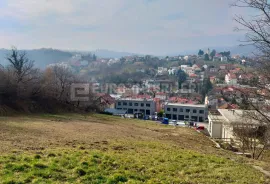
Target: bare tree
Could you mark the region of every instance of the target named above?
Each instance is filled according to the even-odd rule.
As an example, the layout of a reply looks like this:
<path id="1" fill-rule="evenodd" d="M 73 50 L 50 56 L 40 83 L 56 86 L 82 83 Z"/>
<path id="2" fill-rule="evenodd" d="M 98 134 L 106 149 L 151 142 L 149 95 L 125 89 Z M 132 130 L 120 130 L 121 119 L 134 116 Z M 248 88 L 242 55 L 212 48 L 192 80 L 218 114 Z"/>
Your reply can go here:
<path id="1" fill-rule="evenodd" d="M 71 70 L 67 67 L 59 65 L 56 65 L 52 67 L 53 75 L 54 77 L 54 81 L 56 85 L 58 90 L 59 90 L 58 96 L 58 100 L 65 100 L 69 99 L 69 95 L 70 87 L 74 80 L 74 76 L 72 74 Z"/>
<path id="2" fill-rule="evenodd" d="M 15 75 L 16 79 L 16 83 L 24 83 L 32 80 L 35 79 L 35 74 L 37 73 L 37 69 L 34 69 L 34 61 L 28 59 L 26 52 L 19 52 L 14 46 L 11 51 L 11 54 L 8 55 L 6 59 L 8 60 Z"/>
<path id="3" fill-rule="evenodd" d="M 10 64 L 6 67 L 0 66 L 0 112 L 2 107 L 5 107 L 21 111 L 34 112 L 58 112 L 58 110 L 71 111 L 77 111 L 81 112 L 86 111 L 99 111 L 100 104 L 97 102 L 94 94 L 89 93 L 89 101 L 84 103 L 75 102 L 71 100 L 71 83 L 81 83 L 86 82 L 74 75 L 69 67 L 59 64 L 53 66 L 48 68 L 43 72 L 38 72 L 39 70 L 34 67 L 34 61 L 29 60 L 25 52 L 21 52 L 14 48 L 13 47 L 11 53 L 6 57 Z"/>
<path id="4" fill-rule="evenodd" d="M 267 124 L 265 122 L 265 118 L 258 114 L 258 112 L 254 111 L 244 111 L 241 115 L 240 121 L 233 124 L 233 131 L 234 135 L 237 139 L 240 144 L 240 147 L 243 153 L 248 152 L 250 152 L 253 159 L 259 159 L 266 148 L 269 142 L 269 128 Z"/>
<path id="5" fill-rule="evenodd" d="M 250 127 L 246 129 L 235 128 L 235 132 L 242 140 L 243 146 L 252 151 L 253 157 L 257 159 L 262 156 L 263 153 L 269 144 L 270 138 L 269 127 L 270 129 L 270 116 L 269 112 L 270 108 L 270 64 L 270 2 L 267 0 L 237 0 L 232 5 L 233 7 L 251 9 L 252 14 L 247 17 L 240 15 L 235 15 L 235 21 L 240 25 L 236 30 L 245 32 L 245 40 L 242 40 L 243 45 L 252 45 L 257 49 L 253 52 L 254 56 L 254 70 L 253 74 L 259 78 L 253 85 L 256 90 L 243 90 L 239 89 L 243 100 L 242 101 L 247 109 L 252 110 L 253 113 L 245 113 L 246 119 L 245 121 L 252 120 L 259 122 L 260 126 Z M 247 74 L 249 71 L 243 71 L 243 74 Z"/>

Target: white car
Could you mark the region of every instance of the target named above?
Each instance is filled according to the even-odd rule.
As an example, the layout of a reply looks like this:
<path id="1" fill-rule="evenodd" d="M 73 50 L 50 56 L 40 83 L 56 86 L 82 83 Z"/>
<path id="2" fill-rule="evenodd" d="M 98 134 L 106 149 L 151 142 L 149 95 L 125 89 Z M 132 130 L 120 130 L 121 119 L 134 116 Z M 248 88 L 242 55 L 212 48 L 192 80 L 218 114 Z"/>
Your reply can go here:
<path id="1" fill-rule="evenodd" d="M 177 122 L 176 124 L 177 126 L 186 127 L 186 124 L 183 122 Z"/>

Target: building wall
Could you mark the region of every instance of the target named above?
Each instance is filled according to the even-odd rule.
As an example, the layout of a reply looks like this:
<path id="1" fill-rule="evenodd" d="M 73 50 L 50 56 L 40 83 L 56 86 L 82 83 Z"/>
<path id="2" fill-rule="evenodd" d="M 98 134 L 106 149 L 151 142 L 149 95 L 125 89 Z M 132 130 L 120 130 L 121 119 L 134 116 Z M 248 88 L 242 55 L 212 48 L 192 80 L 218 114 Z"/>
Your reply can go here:
<path id="1" fill-rule="evenodd" d="M 188 120 L 198 122 L 204 122 L 205 120 L 208 116 L 208 111 L 206 107 L 193 106 L 189 106 L 188 104 L 184 106 L 180 105 L 178 105 L 180 106 L 167 104 L 164 108 L 164 111 L 167 118 L 175 120 Z"/>
<path id="2" fill-rule="evenodd" d="M 229 141 L 229 139 L 234 139 L 233 131 L 233 127 L 228 125 L 224 125 L 222 128 L 222 139 L 226 140 L 224 141 Z"/>
<path id="3" fill-rule="evenodd" d="M 148 100 L 135 100 L 137 99 L 132 100 L 122 99 L 118 99 L 120 100 L 116 100 L 115 107 L 116 109 L 123 110 L 127 110 L 128 115 L 129 114 L 132 114 L 141 112 L 145 115 L 154 115 L 156 111 L 156 102 Z"/>
<path id="4" fill-rule="evenodd" d="M 222 123 L 217 123 L 213 121 L 210 117 L 208 117 L 209 121 L 208 128 L 209 133 L 212 138 L 222 138 Z"/>

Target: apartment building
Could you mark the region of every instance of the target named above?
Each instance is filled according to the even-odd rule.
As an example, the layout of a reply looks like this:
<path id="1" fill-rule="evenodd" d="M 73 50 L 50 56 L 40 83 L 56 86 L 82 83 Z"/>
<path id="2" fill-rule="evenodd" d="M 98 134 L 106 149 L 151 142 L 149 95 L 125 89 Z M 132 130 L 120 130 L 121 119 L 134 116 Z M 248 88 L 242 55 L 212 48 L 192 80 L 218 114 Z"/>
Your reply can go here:
<path id="1" fill-rule="evenodd" d="M 139 98 L 121 98 L 117 100 L 116 99 L 115 107 L 116 109 L 121 110 L 127 110 L 128 115 L 129 114 L 142 113 L 145 115 L 154 115 L 156 111 L 156 103 L 153 99 Z"/>
<path id="2" fill-rule="evenodd" d="M 208 110 L 206 105 L 202 105 L 186 104 L 173 103 L 169 103 L 165 105 L 164 110 L 166 117 L 173 120 L 183 120 L 199 122 L 203 122 L 207 119 L 208 115 Z"/>

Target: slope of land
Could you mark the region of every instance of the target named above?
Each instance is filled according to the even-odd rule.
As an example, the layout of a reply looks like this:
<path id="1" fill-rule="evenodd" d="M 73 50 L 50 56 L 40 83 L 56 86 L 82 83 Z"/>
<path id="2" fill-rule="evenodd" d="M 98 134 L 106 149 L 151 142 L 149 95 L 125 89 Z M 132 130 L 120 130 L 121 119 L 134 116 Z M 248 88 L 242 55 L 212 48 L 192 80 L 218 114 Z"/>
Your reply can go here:
<path id="1" fill-rule="evenodd" d="M 74 115 L 52 115 L 5 117 L 0 117 L 0 183 L 192 183 L 213 183 L 217 184 L 232 183 L 238 184 L 243 183 L 265 183 L 269 182 L 265 176 L 246 163 L 246 159 L 216 148 L 212 142 L 203 135 L 189 128 L 178 128 L 157 124 L 152 122 L 124 119 L 109 116 L 97 115 Z"/>

